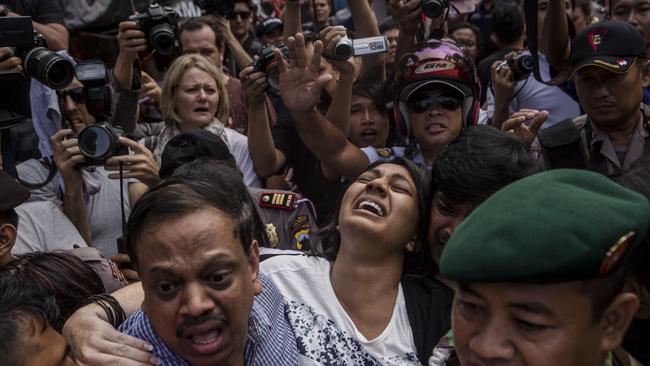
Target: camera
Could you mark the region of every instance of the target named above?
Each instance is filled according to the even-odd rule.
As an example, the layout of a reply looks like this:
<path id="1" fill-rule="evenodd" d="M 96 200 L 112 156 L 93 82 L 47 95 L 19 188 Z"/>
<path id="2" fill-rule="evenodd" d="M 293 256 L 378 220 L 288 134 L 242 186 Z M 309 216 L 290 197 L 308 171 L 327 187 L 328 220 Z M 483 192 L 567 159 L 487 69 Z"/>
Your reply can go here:
<path id="1" fill-rule="evenodd" d="M 178 32 L 178 15 L 171 7 L 164 7 L 157 3 L 151 4 L 143 14 L 129 16 L 129 20 L 137 23 L 139 28 L 144 32 L 149 44 L 149 48 L 154 49 L 156 53 L 167 56 L 173 54 L 176 48 L 177 42 L 176 40 Z"/>
<path id="2" fill-rule="evenodd" d="M 434 19 L 439 17 L 443 15 L 445 11 L 449 8 L 449 0 L 422 0 L 422 11 L 427 18 Z"/>
<path id="3" fill-rule="evenodd" d="M 208 14 L 218 13 L 224 17 L 226 17 L 233 13 L 235 4 L 235 0 L 195 0 L 195 4 L 204 11 Z"/>
<path id="4" fill-rule="evenodd" d="M 346 36 L 340 39 L 335 46 L 330 57 L 339 60 L 346 60 L 353 56 L 363 56 L 380 53 L 388 52 L 389 46 L 387 38 L 384 36 L 371 37 L 352 40 Z"/>
<path id="5" fill-rule="evenodd" d="M 281 44 L 268 44 L 263 47 L 253 65 L 254 72 L 264 72 L 266 75 L 268 85 L 272 92 L 279 93 L 279 68 L 274 55 L 274 50 L 279 49 L 285 59 L 289 59 L 288 50 L 285 44 L 279 43 Z"/>
<path id="6" fill-rule="evenodd" d="M 105 64 L 99 60 L 92 60 L 88 61 L 80 61 L 75 70 L 76 77 L 84 87 L 84 99 L 87 110 L 98 122 L 83 129 L 78 136 L 78 143 L 80 151 L 85 158 L 85 166 L 103 165 L 106 160 L 112 156 L 128 154 L 128 149 L 119 143 L 119 138 L 122 134 L 121 129 L 112 126 L 105 121 L 110 117 L 111 93 L 108 87 L 108 74 Z"/>
<path id="7" fill-rule="evenodd" d="M 15 55 L 23 60 L 24 69 L 26 74 L 53 89 L 60 90 L 69 85 L 73 78 L 74 74 L 74 69 L 72 63 L 68 60 L 54 52 L 48 50 L 45 40 L 42 36 L 33 30 L 32 21 L 30 17 L 0 17 L 0 47 L 12 47 Z"/>
<path id="8" fill-rule="evenodd" d="M 501 69 L 506 66 L 512 70 L 513 76 L 513 81 L 519 81 L 527 78 L 533 70 L 534 65 L 532 56 L 527 54 L 521 54 L 521 53 L 513 57 L 505 60 L 497 66 L 497 72 Z"/>

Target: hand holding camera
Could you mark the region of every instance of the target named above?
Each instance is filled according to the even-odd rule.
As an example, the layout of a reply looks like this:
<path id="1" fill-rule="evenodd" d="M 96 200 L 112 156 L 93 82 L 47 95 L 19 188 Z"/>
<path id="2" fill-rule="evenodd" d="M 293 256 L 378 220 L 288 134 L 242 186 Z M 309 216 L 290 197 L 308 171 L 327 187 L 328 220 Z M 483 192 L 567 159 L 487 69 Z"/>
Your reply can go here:
<path id="1" fill-rule="evenodd" d="M 148 9 L 142 14 L 136 14 L 129 17 L 129 21 L 136 23 L 137 27 L 144 33 L 147 40 L 148 49 L 154 50 L 157 53 L 165 56 L 169 56 L 173 54 L 177 47 L 178 23 L 178 15 L 171 7 L 165 7 L 156 3 L 150 5 Z"/>
<path id="2" fill-rule="evenodd" d="M 266 78 L 266 82 L 268 86 L 267 90 L 276 95 L 279 95 L 280 91 L 279 80 L 279 73 L 280 75 L 279 65 L 274 54 L 275 50 L 279 51 L 284 59 L 289 59 L 288 48 L 283 44 L 267 44 L 262 49 L 260 53 L 253 62 L 253 72 L 262 72 Z"/>
<path id="3" fill-rule="evenodd" d="M 399 26 L 400 32 L 411 35 L 415 35 L 419 28 L 421 22 L 420 20 L 422 12 L 421 3 L 422 5 L 422 0 L 390 0 L 391 13 Z"/>
<path id="4" fill-rule="evenodd" d="M 0 47 L 0 71 L 23 72 L 22 61 L 20 58 L 14 56 L 11 48 L 7 47 Z"/>
<path id="5" fill-rule="evenodd" d="M 345 27 L 339 26 L 329 26 L 322 30 L 320 34 L 320 38 L 323 43 L 324 50 L 323 55 L 333 55 L 336 53 L 337 46 L 340 48 L 342 44 L 348 44 L 349 39 L 347 37 Z M 341 60 L 335 57 L 331 57 L 327 56 L 327 61 L 333 66 L 335 70 L 344 75 L 349 76 L 354 76 L 354 62 L 352 58 L 349 58 Z"/>
<path id="6" fill-rule="evenodd" d="M 51 140 L 54 152 L 53 160 L 60 174 L 67 189 L 81 189 L 82 185 L 82 171 L 76 167 L 83 166 L 86 157 L 82 154 L 78 144 L 78 140 L 74 136 L 74 132 L 69 129 L 63 129 L 52 135 Z"/>
<path id="7" fill-rule="evenodd" d="M 122 54 L 131 61 L 137 58 L 139 52 L 144 52 L 147 48 L 147 41 L 145 37 L 145 33 L 140 30 L 137 23 L 133 21 L 124 21 L 119 24 L 119 32 L 117 37 L 120 50 L 120 54 Z"/>
<path id="8" fill-rule="evenodd" d="M 263 71 L 256 70 L 254 66 L 249 66 L 243 70 L 239 75 L 243 88 L 250 103 L 264 103 L 265 99 L 265 92 L 268 88 L 268 84 L 266 79 L 266 75 Z"/>
<path id="9" fill-rule="evenodd" d="M 134 152 L 131 156 L 127 154 L 123 155 L 113 156 L 105 161 L 105 170 L 117 172 L 109 174 L 109 178 L 114 179 L 120 179 L 119 168 L 122 162 L 123 179 L 134 178 L 151 188 L 159 182 L 159 175 L 160 166 L 155 160 L 152 152 L 148 150 L 145 146 L 127 138 L 119 136 L 118 143 Z"/>

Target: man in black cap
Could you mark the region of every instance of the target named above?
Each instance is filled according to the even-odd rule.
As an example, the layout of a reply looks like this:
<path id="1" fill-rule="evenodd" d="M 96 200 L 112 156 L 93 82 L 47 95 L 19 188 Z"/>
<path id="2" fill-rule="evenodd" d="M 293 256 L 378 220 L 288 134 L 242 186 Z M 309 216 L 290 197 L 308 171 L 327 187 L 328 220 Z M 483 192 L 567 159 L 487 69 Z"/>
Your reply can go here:
<path id="1" fill-rule="evenodd" d="M 307 251 L 313 248 L 316 244 L 311 236 L 317 231 L 314 209 L 312 203 L 293 192 L 287 191 L 258 189 L 248 187 L 249 193 L 257 204 L 256 208 L 266 227 L 266 231 L 269 238 L 269 245 L 274 248 Z M 186 163 L 192 162 L 199 158 L 205 157 L 226 162 L 236 166 L 234 160 L 225 143 L 207 131 L 201 130 L 196 130 L 180 134 L 169 141 L 162 155 L 161 164 L 159 174 L 161 179 L 172 175 L 177 168 Z M 205 172 L 208 176 L 211 172 Z M 214 179 L 218 179 L 216 173 Z"/>
<path id="2" fill-rule="evenodd" d="M 283 41 L 283 23 L 281 19 L 273 17 L 269 17 L 262 21 L 257 27 L 256 31 L 256 35 L 258 39 L 263 45 L 270 44 L 275 44 L 279 43 Z"/>
<path id="3" fill-rule="evenodd" d="M 4 171 L 0 170 L 0 198 L 0 268 L 7 264 L 12 259 L 11 250 L 15 242 L 17 236 L 18 218 L 15 208 L 21 204 L 29 198 L 30 194 L 29 190 L 24 187 L 16 181 Z"/>
<path id="4" fill-rule="evenodd" d="M 585 168 L 611 176 L 621 175 L 634 162 L 650 152 L 649 132 L 650 128 L 650 107 L 642 105 L 644 78 L 649 73 L 644 38 L 640 32 L 628 23 L 613 20 L 597 23 L 585 28 L 573 38 L 571 54 L 571 69 L 580 103 L 586 114 L 571 121 L 566 120 L 539 132 L 539 138 L 544 151 L 545 162 L 548 168 L 570 167 L 575 168 Z M 503 125 L 506 130 L 513 128 L 520 133 L 527 129 L 522 125 L 525 120 L 545 118 L 544 112 L 527 111 L 522 113 L 516 113 Z M 528 134 L 531 141 L 534 134 Z"/>

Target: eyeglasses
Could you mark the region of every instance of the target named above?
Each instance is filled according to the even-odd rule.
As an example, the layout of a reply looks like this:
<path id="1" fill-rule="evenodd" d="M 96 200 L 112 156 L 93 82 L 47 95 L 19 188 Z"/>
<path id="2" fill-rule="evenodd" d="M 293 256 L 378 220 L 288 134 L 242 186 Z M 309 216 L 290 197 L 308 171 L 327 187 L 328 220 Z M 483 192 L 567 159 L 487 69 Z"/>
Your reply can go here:
<path id="1" fill-rule="evenodd" d="M 59 91 L 56 92 L 59 99 L 65 101 L 66 97 L 70 97 L 75 103 L 79 104 L 83 104 L 85 103 L 84 92 L 84 87 L 78 87 L 76 88 Z"/>
<path id="2" fill-rule="evenodd" d="M 251 15 L 251 12 L 249 11 L 245 11 L 243 12 L 234 12 L 230 13 L 227 17 L 229 20 L 233 20 L 237 18 L 238 17 L 242 20 L 248 19 Z"/>
<path id="3" fill-rule="evenodd" d="M 444 94 L 424 94 L 410 98 L 407 102 L 410 111 L 417 113 L 423 113 L 430 109 L 433 104 L 437 105 L 448 111 L 453 111 L 457 109 L 461 106 L 463 100 L 463 96 L 446 93 Z"/>

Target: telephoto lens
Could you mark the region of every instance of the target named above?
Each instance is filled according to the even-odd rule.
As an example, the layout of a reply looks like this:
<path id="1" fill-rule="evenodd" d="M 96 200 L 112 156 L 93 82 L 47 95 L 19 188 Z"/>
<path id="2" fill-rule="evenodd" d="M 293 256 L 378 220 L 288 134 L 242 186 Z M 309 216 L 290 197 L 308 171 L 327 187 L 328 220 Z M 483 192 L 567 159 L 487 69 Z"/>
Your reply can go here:
<path id="1" fill-rule="evenodd" d="M 79 149 L 86 159 L 85 165 L 91 166 L 94 165 L 103 165 L 107 159 L 115 155 L 120 155 L 124 150 L 122 146 L 119 142 L 119 132 L 107 124 L 101 123 L 97 123 L 83 129 L 79 134 L 78 139 Z"/>
<path id="2" fill-rule="evenodd" d="M 164 55 L 170 55 L 174 52 L 175 46 L 175 30 L 168 24 L 164 23 L 153 26 L 150 33 L 150 41 L 153 47 L 157 53 Z"/>
<path id="3" fill-rule="evenodd" d="M 426 17 L 433 19 L 437 18 L 443 15 L 443 14 L 449 6 L 449 0 L 423 0 L 422 5 L 422 10 Z"/>
<path id="4" fill-rule="evenodd" d="M 36 47 L 27 51 L 23 59 L 26 73 L 52 89 L 61 90 L 68 86 L 72 82 L 74 75 L 74 67 L 70 61 L 49 50 L 44 47 Z"/>

